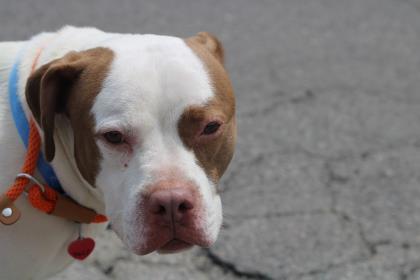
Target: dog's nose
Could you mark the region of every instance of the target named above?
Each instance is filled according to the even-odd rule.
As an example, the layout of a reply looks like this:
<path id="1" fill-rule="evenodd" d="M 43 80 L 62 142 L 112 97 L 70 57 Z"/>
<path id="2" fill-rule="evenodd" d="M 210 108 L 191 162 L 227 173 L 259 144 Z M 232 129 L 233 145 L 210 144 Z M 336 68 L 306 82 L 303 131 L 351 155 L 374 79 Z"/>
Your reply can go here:
<path id="1" fill-rule="evenodd" d="M 149 205 L 149 212 L 157 218 L 164 221 L 168 223 L 172 223 L 179 222 L 186 216 L 194 209 L 194 198 L 192 193 L 187 189 L 178 188 L 176 189 L 164 189 L 154 191 L 150 196 Z"/>

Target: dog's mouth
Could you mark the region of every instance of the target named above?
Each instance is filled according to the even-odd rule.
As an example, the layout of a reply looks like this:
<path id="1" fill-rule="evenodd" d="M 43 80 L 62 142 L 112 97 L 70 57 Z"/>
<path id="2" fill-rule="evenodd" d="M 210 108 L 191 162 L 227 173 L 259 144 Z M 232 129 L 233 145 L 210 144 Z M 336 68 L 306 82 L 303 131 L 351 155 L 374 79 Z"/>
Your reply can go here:
<path id="1" fill-rule="evenodd" d="M 179 239 L 174 238 L 166 243 L 156 251 L 161 254 L 165 254 L 176 253 L 190 248 L 194 245 L 192 244 Z"/>
<path id="2" fill-rule="evenodd" d="M 132 225 L 135 229 L 123 233 L 124 243 L 135 253 L 139 255 L 145 255 L 154 252 L 164 254 L 177 253 L 189 249 L 194 246 L 204 247 L 208 247 L 214 243 L 216 236 L 211 238 L 206 230 L 208 224 L 213 225 L 203 220 L 206 218 L 201 207 L 188 208 L 179 206 L 174 209 L 170 208 L 175 202 L 170 200 L 167 204 L 159 203 L 151 211 L 148 203 L 138 204 L 139 210 L 135 212 L 146 213 L 140 217 L 133 215 L 134 219 L 128 226 L 129 230 Z M 157 203 L 165 197 L 161 198 L 157 196 Z M 126 233 L 133 233 L 132 235 Z M 158 211 L 152 212 L 157 209 Z M 155 201 L 151 201 L 155 204 Z"/>

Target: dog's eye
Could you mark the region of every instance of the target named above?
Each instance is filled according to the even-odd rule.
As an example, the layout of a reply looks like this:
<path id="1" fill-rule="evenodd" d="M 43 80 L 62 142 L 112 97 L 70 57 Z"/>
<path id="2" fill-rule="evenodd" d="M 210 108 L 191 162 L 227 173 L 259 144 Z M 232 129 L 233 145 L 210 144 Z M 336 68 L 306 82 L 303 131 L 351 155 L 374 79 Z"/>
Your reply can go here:
<path id="1" fill-rule="evenodd" d="M 124 138 L 122 134 L 123 133 L 121 133 L 117 131 L 111 131 L 104 133 L 103 136 L 107 142 L 112 143 L 110 144 L 116 145 L 120 144 L 124 142 Z"/>
<path id="2" fill-rule="evenodd" d="M 221 125 L 220 123 L 216 121 L 211 121 L 213 122 L 209 122 L 204 128 L 202 132 L 202 135 L 209 135 L 213 134 L 217 132 Z"/>

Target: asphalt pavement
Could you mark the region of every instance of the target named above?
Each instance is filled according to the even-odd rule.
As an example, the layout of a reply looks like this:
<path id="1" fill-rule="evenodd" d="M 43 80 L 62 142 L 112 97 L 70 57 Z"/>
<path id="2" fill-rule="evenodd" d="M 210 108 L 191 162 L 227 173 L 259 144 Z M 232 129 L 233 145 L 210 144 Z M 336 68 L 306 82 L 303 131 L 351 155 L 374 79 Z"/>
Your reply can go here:
<path id="1" fill-rule="evenodd" d="M 0 40 L 22 40 L 43 30 L 55 30 L 64 25 L 93 26 L 112 32 L 153 33 L 186 37 L 201 31 L 209 31 L 217 35 L 223 43 L 226 51 L 226 64 L 233 82 L 237 98 L 239 134 L 236 155 L 222 183 L 225 223 L 218 241 L 211 249 L 197 249 L 176 255 L 138 257 L 129 253 L 111 231 L 106 231 L 98 240 L 98 248 L 88 262 L 76 263 L 52 280 L 77 279 L 101 280 L 118 279 L 274 279 L 299 280 L 420 280 L 420 1 L 414 0 L 175 0 L 90 0 L 53 1 L 49 0 L 0 0 Z"/>

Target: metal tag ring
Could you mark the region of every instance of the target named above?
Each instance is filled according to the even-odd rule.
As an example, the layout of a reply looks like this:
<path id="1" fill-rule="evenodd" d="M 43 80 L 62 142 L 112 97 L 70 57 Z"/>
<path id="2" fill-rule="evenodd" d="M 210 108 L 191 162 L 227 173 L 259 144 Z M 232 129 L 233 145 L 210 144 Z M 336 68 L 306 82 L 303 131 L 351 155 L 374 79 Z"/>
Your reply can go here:
<path id="1" fill-rule="evenodd" d="M 26 173 L 18 173 L 16 177 L 16 179 L 21 178 L 25 178 L 36 184 L 36 185 L 40 187 L 42 192 L 45 193 L 45 187 L 35 178 L 31 175 Z M 28 184 L 26 187 L 25 185 L 24 192 L 26 194 L 28 194 L 28 189 L 27 191 Z"/>

